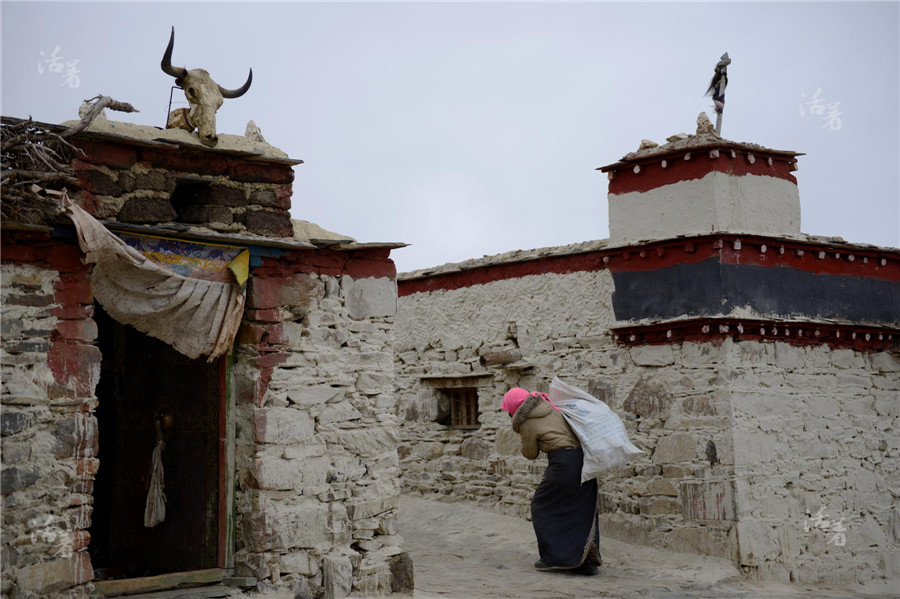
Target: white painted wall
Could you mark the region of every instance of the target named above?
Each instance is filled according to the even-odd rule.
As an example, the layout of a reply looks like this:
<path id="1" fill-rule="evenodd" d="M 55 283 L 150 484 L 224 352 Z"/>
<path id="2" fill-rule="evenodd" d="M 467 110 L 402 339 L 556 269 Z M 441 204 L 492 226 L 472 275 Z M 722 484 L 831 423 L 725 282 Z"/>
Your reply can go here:
<path id="1" fill-rule="evenodd" d="M 632 192 L 608 195 L 609 211 L 610 245 L 624 245 L 646 240 L 666 239 L 686 235 L 698 235 L 716 232 L 729 232 L 791 237 L 799 235 L 801 218 L 799 192 L 796 184 L 780 178 L 757 175 L 735 176 L 720 172 L 711 172 L 702 178 L 674 183 L 643 192 Z"/>

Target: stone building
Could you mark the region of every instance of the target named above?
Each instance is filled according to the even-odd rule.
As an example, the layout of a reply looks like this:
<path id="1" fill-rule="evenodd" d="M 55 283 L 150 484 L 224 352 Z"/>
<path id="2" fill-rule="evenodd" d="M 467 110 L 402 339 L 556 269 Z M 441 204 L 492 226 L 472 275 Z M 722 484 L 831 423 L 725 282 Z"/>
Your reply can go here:
<path id="1" fill-rule="evenodd" d="M 392 332 L 396 307 L 396 271 L 389 252 L 403 244 L 359 242 L 289 218 L 295 161 L 266 143 L 223 134 L 216 149 L 202 147 L 190 133 L 98 120 L 68 140 L 83 152 L 71 163 L 78 182 L 72 219 L 39 226 L 4 220 L 2 232 L 2 597 L 79 597 L 220 582 L 261 590 L 290 589 L 298 596 L 344 597 L 353 590 L 379 594 L 411 589 L 411 566 L 396 527 L 399 470 L 393 377 Z M 212 322 L 224 323 L 210 332 L 211 345 L 200 332 Z M 63 126 L 37 124 L 46 131 L 63 131 Z M 162 505 L 147 498 L 165 495 Z"/>
<path id="2" fill-rule="evenodd" d="M 400 275 L 395 348 L 403 490 L 425 496 L 472 501 L 503 513 L 527 516 L 531 495 L 543 472 L 544 461 L 528 462 L 519 454 L 519 441 L 499 407 L 503 393 L 514 385 L 545 392 L 553 376 L 591 392 L 620 414 L 634 443 L 646 453 L 600 480 L 600 534 L 635 543 L 731 558 L 749 578 L 802 582 L 859 581 L 900 577 L 900 504 L 896 484 L 900 470 L 900 345 L 900 251 L 801 234 L 796 153 L 724 140 L 702 124 L 695 135 L 675 135 L 662 147 L 648 141 L 616 163 L 598 169 L 609 175 L 609 239 L 561 247 L 519 251 Z"/>

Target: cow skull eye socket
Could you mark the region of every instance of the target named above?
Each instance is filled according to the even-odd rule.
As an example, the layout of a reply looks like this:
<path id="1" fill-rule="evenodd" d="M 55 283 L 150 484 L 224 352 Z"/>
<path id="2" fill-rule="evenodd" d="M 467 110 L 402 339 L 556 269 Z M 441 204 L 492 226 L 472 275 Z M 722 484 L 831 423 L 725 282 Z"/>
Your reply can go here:
<path id="1" fill-rule="evenodd" d="M 196 97 L 196 95 L 195 91 L 193 87 L 189 87 L 188 90 L 189 95 L 192 97 Z"/>

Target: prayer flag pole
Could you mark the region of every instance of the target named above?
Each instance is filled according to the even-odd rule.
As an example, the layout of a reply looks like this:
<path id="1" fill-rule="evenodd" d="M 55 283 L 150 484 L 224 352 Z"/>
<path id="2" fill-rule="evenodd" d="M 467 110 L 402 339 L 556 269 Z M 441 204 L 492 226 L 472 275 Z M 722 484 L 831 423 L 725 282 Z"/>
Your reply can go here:
<path id="1" fill-rule="evenodd" d="M 717 135 L 721 135 L 722 115 L 724 110 L 725 100 L 725 89 L 728 83 L 727 76 L 727 66 L 732 62 L 726 51 L 716 65 L 714 75 L 711 81 L 708 89 L 705 95 L 712 95 L 717 116 L 715 130 Z"/>

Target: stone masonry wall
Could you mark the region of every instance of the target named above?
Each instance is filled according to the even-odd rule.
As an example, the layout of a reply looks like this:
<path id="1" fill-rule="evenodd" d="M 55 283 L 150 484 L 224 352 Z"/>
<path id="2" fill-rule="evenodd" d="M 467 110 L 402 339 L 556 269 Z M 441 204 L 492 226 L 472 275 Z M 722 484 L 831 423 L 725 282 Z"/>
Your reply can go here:
<path id="1" fill-rule="evenodd" d="M 345 597 L 349 592 L 382 593 L 412 589 L 412 567 L 397 530 L 398 485 L 397 420 L 394 414 L 392 329 L 397 303 L 394 265 L 385 252 L 355 256 L 333 252 L 299 252 L 254 268 L 233 373 L 237 425 L 236 438 L 237 573 L 258 577 L 262 587 L 286 587 L 316 596 Z"/>
<path id="2" fill-rule="evenodd" d="M 237 157 L 211 151 L 147 147 L 76 138 L 76 143 L 86 154 L 72 162 L 82 187 L 76 197 L 82 207 L 100 220 L 134 224 L 159 224 L 175 222 L 204 227 L 220 232 L 240 234 L 249 233 L 269 237 L 290 237 L 293 233 L 289 212 L 294 174 L 290 164 L 256 163 Z"/>
<path id="3" fill-rule="evenodd" d="M 613 321 L 611 305 L 612 279 L 607 271 L 522 277 L 450 291 L 414 294 L 400 299 L 396 339 L 400 414 L 405 420 L 400 433 L 404 489 L 415 493 L 459 496 L 509 514 L 528 516 L 531 497 L 546 467 L 542 457 L 533 463 L 520 456 L 519 438 L 510 428 L 509 417 L 498 408 L 504 391 L 515 385 L 545 392 L 554 375 L 601 398 L 623 418 L 632 441 L 648 453 L 601 481 L 601 523 L 605 534 L 633 542 L 718 554 L 724 553 L 736 510 L 731 506 L 710 529 L 684 517 L 679 485 L 684 481 L 692 498 L 722 495 L 734 502 L 730 430 L 731 413 L 720 372 L 722 360 L 717 349 L 709 345 L 659 346 L 628 349 L 616 345 L 607 330 Z M 462 374 L 484 371 L 479 388 L 480 427 L 477 431 L 453 430 L 433 422 L 437 399 L 423 376 Z M 479 354 L 518 347 L 531 370 L 480 367 Z M 706 444 L 714 442 L 719 460 L 713 467 L 704 462 Z"/>
<path id="4" fill-rule="evenodd" d="M 226 495 L 233 489 L 234 509 L 225 514 L 226 531 L 234 529 L 235 546 L 219 548 L 239 574 L 258 578 L 260 591 L 289 588 L 300 596 L 346 597 L 352 591 L 370 594 L 412 590 L 412 563 L 402 548 L 396 520 L 399 469 L 393 376 L 392 330 L 397 298 L 396 271 L 385 246 L 342 250 L 261 251 L 251 269 L 246 307 L 234 355 L 228 358 L 226 421 L 233 446 L 227 444 L 220 463 L 236 466 L 225 471 Z M 88 553 L 93 483 L 99 464 L 95 390 L 100 376 L 100 355 L 88 272 L 77 244 L 62 233 L 4 225 L 2 256 L 2 481 L 2 597 L 88 596 L 93 570 Z M 73 163 L 82 188 L 72 197 L 100 219 L 125 223 L 200 225 L 217 231 L 280 238 L 294 234 L 289 214 L 293 161 L 264 159 L 150 143 L 119 142 L 96 136 L 76 136 L 72 139 L 85 153 Z"/>
<path id="5" fill-rule="evenodd" d="M 727 348 L 728 371 L 735 423 L 734 438 L 738 487 L 740 562 L 755 576 L 803 582 L 824 581 L 850 582 L 880 576 L 896 579 L 900 574 L 900 496 L 896 485 L 900 471 L 900 351 L 862 353 L 847 349 L 830 350 L 826 347 L 796 347 L 783 343 L 742 342 Z"/>
<path id="6" fill-rule="evenodd" d="M 2 386 L 0 422 L 2 437 L 2 470 L 0 474 L 3 504 L 2 541 L 2 580 L 0 588 L 3 597 L 87 597 L 86 583 L 92 579 L 92 568 L 88 550 L 93 481 L 98 467 L 95 386 L 99 377 L 100 353 L 94 344 L 97 333 L 89 284 L 77 245 L 50 241 L 46 235 L 5 231 L 3 237 L 0 297 L 2 304 Z"/>
<path id="7" fill-rule="evenodd" d="M 246 310 L 231 371 L 232 417 L 236 441 L 236 473 L 226 475 L 236 486 L 236 570 L 260 579 L 260 589 L 285 588 L 330 597 L 345 597 L 349 592 L 380 593 L 412 590 L 412 565 L 397 530 L 398 464 L 391 335 L 396 304 L 395 270 L 387 249 L 340 252 L 306 251 L 270 259 L 252 270 Z M 3 597 L 87 596 L 92 573 L 88 547 L 94 474 L 98 471 L 95 387 L 98 381 L 100 360 L 90 284 L 77 245 L 41 234 L 4 232 L 2 272 L 2 462 L 3 526 L 2 553 Z"/>
<path id="8" fill-rule="evenodd" d="M 548 383 L 547 373 L 561 372 L 569 351 L 555 353 L 555 348 L 568 348 L 578 335 L 585 344 L 608 342 L 600 339 L 611 321 L 610 295 L 612 282 L 607 273 L 580 273 L 572 275 L 551 275 L 527 277 L 449 291 L 416 294 L 400 298 L 395 332 L 396 378 L 399 414 L 402 420 L 400 449 L 403 467 L 403 489 L 414 493 L 448 495 L 492 506 L 504 513 L 526 515 L 530 495 L 543 471 L 543 465 L 530 463 L 519 455 L 519 439 L 509 428 L 509 417 L 499 410 L 500 399 L 509 386 L 537 387 Z M 479 430 L 454 430 L 434 422 L 438 406 L 438 394 L 421 379 L 425 376 L 465 375 L 480 371 L 488 376 L 478 382 Z M 533 378 L 525 372 L 482 368 L 478 362 L 481 353 L 519 348 L 540 375 Z M 602 300 L 596 304 L 588 301 L 592 296 Z"/>
<path id="9" fill-rule="evenodd" d="M 499 407 L 503 393 L 513 385 L 545 391 L 554 375 L 599 397 L 622 417 L 632 441 L 647 453 L 600 481 L 601 534 L 631 542 L 728 557 L 745 568 L 748 577 L 806 580 L 828 578 L 827 565 L 812 562 L 815 541 L 807 534 L 808 548 L 796 542 L 775 555 L 770 543 L 760 557 L 759 544 L 771 541 L 775 523 L 785 529 L 804 522 L 802 518 L 790 520 L 807 508 L 812 496 L 829 498 L 834 491 L 823 477 L 810 484 L 804 499 L 767 516 L 773 484 L 786 484 L 784 473 L 753 465 L 776 444 L 757 435 L 756 423 L 773 400 L 802 420 L 805 404 L 797 404 L 797 395 L 823 396 L 830 406 L 861 410 L 897 384 L 896 357 L 886 353 L 869 354 L 819 347 L 801 349 L 785 344 L 733 341 L 626 347 L 616 344 L 608 331 L 614 320 L 611 307 L 612 277 L 604 271 L 526 276 L 456 289 L 413 294 L 400 297 L 395 338 L 399 416 L 403 419 L 400 441 L 403 490 L 428 496 L 470 500 L 508 514 L 528 515 L 530 498 L 544 471 L 543 457 L 532 463 L 519 455 L 519 441 Z M 866 527 L 878 541 L 846 562 L 852 578 L 878 578 L 894 571 L 884 565 L 896 548 L 896 516 L 888 516 L 890 500 L 881 494 Z M 478 387 L 480 429 L 456 430 L 434 422 L 440 399 L 434 383 Z M 840 435 L 859 436 L 858 428 L 836 411 L 826 431 L 791 439 L 790 451 L 812 455 L 827 451 L 828 441 Z M 895 442 L 882 437 L 874 441 L 870 465 L 883 464 L 863 480 L 884 490 L 897 473 Z M 479 354 L 518 348 L 522 360 L 505 366 L 481 367 Z M 837 387 L 832 377 L 818 377 L 835 363 L 853 362 L 858 370 Z M 884 403 L 865 417 L 868 424 L 879 427 L 893 425 Z M 779 377 L 786 382 L 775 400 L 760 383 Z M 760 351 L 772 358 L 762 369 L 749 357 Z"/>

